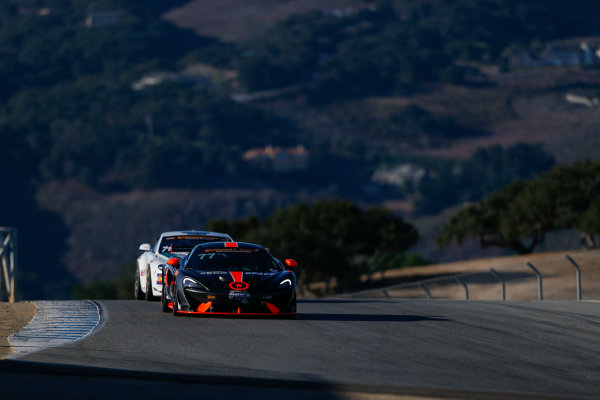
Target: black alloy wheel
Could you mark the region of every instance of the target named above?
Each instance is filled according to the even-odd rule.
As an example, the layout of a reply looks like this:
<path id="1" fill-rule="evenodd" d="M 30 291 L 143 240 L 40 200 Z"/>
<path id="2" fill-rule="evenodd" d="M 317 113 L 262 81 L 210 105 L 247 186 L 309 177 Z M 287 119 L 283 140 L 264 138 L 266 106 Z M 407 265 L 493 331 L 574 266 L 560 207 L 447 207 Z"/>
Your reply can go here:
<path id="1" fill-rule="evenodd" d="M 150 301 L 154 300 L 154 297 L 152 293 L 151 276 L 150 269 L 148 266 L 147 270 L 146 281 L 146 288 L 145 299 L 146 301 Z"/>
<path id="2" fill-rule="evenodd" d="M 142 300 L 144 297 L 144 295 L 141 289 L 141 284 L 139 274 L 139 269 L 136 269 L 136 274 L 134 288 L 134 299 L 138 300 Z"/>
<path id="3" fill-rule="evenodd" d="M 166 292 L 167 288 L 164 281 L 164 277 L 163 279 L 162 289 L 161 300 L 161 310 L 164 312 L 169 312 L 168 303 L 166 296 Z"/>
<path id="4" fill-rule="evenodd" d="M 172 287 L 173 301 L 173 308 L 172 310 L 173 316 L 177 316 L 179 315 L 177 311 L 178 311 L 179 306 L 178 302 L 177 289 L 174 283 L 173 283 Z"/>

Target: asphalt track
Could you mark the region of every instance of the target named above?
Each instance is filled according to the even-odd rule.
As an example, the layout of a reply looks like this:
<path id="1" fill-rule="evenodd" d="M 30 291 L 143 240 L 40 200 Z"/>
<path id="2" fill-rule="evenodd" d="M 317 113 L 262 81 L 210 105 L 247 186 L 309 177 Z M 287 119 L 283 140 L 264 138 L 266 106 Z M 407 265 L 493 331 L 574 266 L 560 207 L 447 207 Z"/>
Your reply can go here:
<path id="1" fill-rule="evenodd" d="M 103 370 L 146 371 L 156 377 L 165 373 L 182 375 L 199 381 L 249 382 L 253 379 L 279 381 L 300 387 L 305 384 L 362 386 L 381 389 L 382 393 L 404 393 L 413 388 L 431 390 L 503 394 L 508 398 L 529 394 L 543 397 L 600 397 L 600 302 L 501 302 L 426 300 L 336 300 L 310 300 L 299 302 L 297 319 L 177 317 L 160 312 L 160 304 L 140 301 L 100 301 L 105 322 L 95 333 L 70 345 L 44 350 L 18 359 L 30 362 L 95 367 Z"/>

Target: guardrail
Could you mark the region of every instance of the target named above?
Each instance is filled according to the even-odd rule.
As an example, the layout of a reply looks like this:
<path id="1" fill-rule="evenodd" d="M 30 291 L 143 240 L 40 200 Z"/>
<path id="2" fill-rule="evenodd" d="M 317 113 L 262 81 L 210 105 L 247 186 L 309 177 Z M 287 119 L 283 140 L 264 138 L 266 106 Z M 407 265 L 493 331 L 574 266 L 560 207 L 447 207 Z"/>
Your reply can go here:
<path id="1" fill-rule="evenodd" d="M 17 263 L 17 230 L 14 228 L 0 227 L 0 263 L 1 267 L 0 276 L 0 301 L 5 301 L 5 297 L 8 302 L 14 303 L 15 299 L 15 274 Z"/>
<path id="2" fill-rule="evenodd" d="M 540 268 L 535 266 L 531 260 L 518 263 L 470 272 L 455 274 L 428 279 L 388 286 L 382 288 L 365 290 L 347 295 L 352 298 L 367 297 L 372 296 L 390 298 L 396 297 L 400 298 L 408 296 L 395 295 L 394 292 L 398 293 L 412 289 L 412 296 L 407 297 L 414 297 L 415 291 L 419 291 L 428 299 L 450 297 L 434 297 L 432 290 L 435 285 L 447 287 L 454 285 L 465 294 L 461 297 L 467 300 L 472 299 L 472 293 L 475 285 L 500 285 L 500 300 L 506 300 L 506 288 L 508 283 L 519 283 L 530 280 L 535 277 L 537 281 L 537 300 L 544 300 L 544 275 L 540 272 Z M 575 300 L 582 300 L 582 271 L 580 266 L 570 254 L 560 256 L 536 259 L 536 264 L 541 265 L 549 260 L 561 268 L 575 268 L 574 290 Z M 589 254 L 594 256 L 592 263 L 596 265 L 600 255 L 600 251 L 582 253 L 578 256 Z M 546 278 L 556 278 L 553 273 L 547 273 Z M 571 287 L 572 282 L 567 286 Z"/>

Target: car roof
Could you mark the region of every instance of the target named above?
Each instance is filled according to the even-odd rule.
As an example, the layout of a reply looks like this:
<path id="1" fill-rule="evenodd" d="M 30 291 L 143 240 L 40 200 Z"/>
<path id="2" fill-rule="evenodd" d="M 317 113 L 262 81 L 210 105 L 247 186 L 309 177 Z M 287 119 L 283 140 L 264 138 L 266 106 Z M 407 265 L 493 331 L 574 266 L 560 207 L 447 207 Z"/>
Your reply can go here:
<path id="1" fill-rule="evenodd" d="M 214 248 L 221 248 L 234 247 L 248 249 L 254 249 L 267 250 L 263 246 L 256 244 L 249 243 L 243 242 L 236 242 L 224 244 L 224 242 L 206 242 L 208 243 L 203 243 L 196 246 L 197 247 L 205 249 Z"/>
<path id="2" fill-rule="evenodd" d="M 172 231 L 162 232 L 161 236 L 192 236 L 197 235 L 222 237 L 226 239 L 232 240 L 228 234 L 217 232 L 208 231 L 186 230 L 180 231 Z"/>

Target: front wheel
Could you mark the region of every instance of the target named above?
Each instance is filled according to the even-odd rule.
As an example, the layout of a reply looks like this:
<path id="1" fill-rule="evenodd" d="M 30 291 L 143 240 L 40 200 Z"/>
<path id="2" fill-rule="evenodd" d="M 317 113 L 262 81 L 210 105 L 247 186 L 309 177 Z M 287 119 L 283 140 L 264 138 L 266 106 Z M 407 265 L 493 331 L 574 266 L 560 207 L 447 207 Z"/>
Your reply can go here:
<path id="1" fill-rule="evenodd" d="M 150 268 L 147 269 L 146 280 L 146 287 L 145 300 L 148 301 L 153 301 L 155 298 L 152 291 L 151 278 L 151 272 Z"/>
<path id="2" fill-rule="evenodd" d="M 166 288 L 164 281 L 162 286 L 161 305 L 161 310 L 164 312 L 169 312 L 168 302 L 166 297 L 166 293 L 167 287 Z"/>
<path id="3" fill-rule="evenodd" d="M 178 316 L 178 310 L 179 306 L 178 301 L 177 289 L 175 285 L 173 283 L 172 289 L 173 297 L 172 302 L 173 300 L 173 305 L 172 312 L 173 316 Z"/>
<path id="4" fill-rule="evenodd" d="M 291 303 L 289 308 L 289 312 L 292 313 L 294 313 L 290 315 L 286 317 L 290 319 L 295 319 L 296 317 L 296 299 L 295 296 L 292 303 Z"/>
<path id="5" fill-rule="evenodd" d="M 141 284 L 140 280 L 139 269 L 136 269 L 136 273 L 134 289 L 134 299 L 138 300 L 142 300 L 144 297 L 144 295 L 141 289 Z"/>

